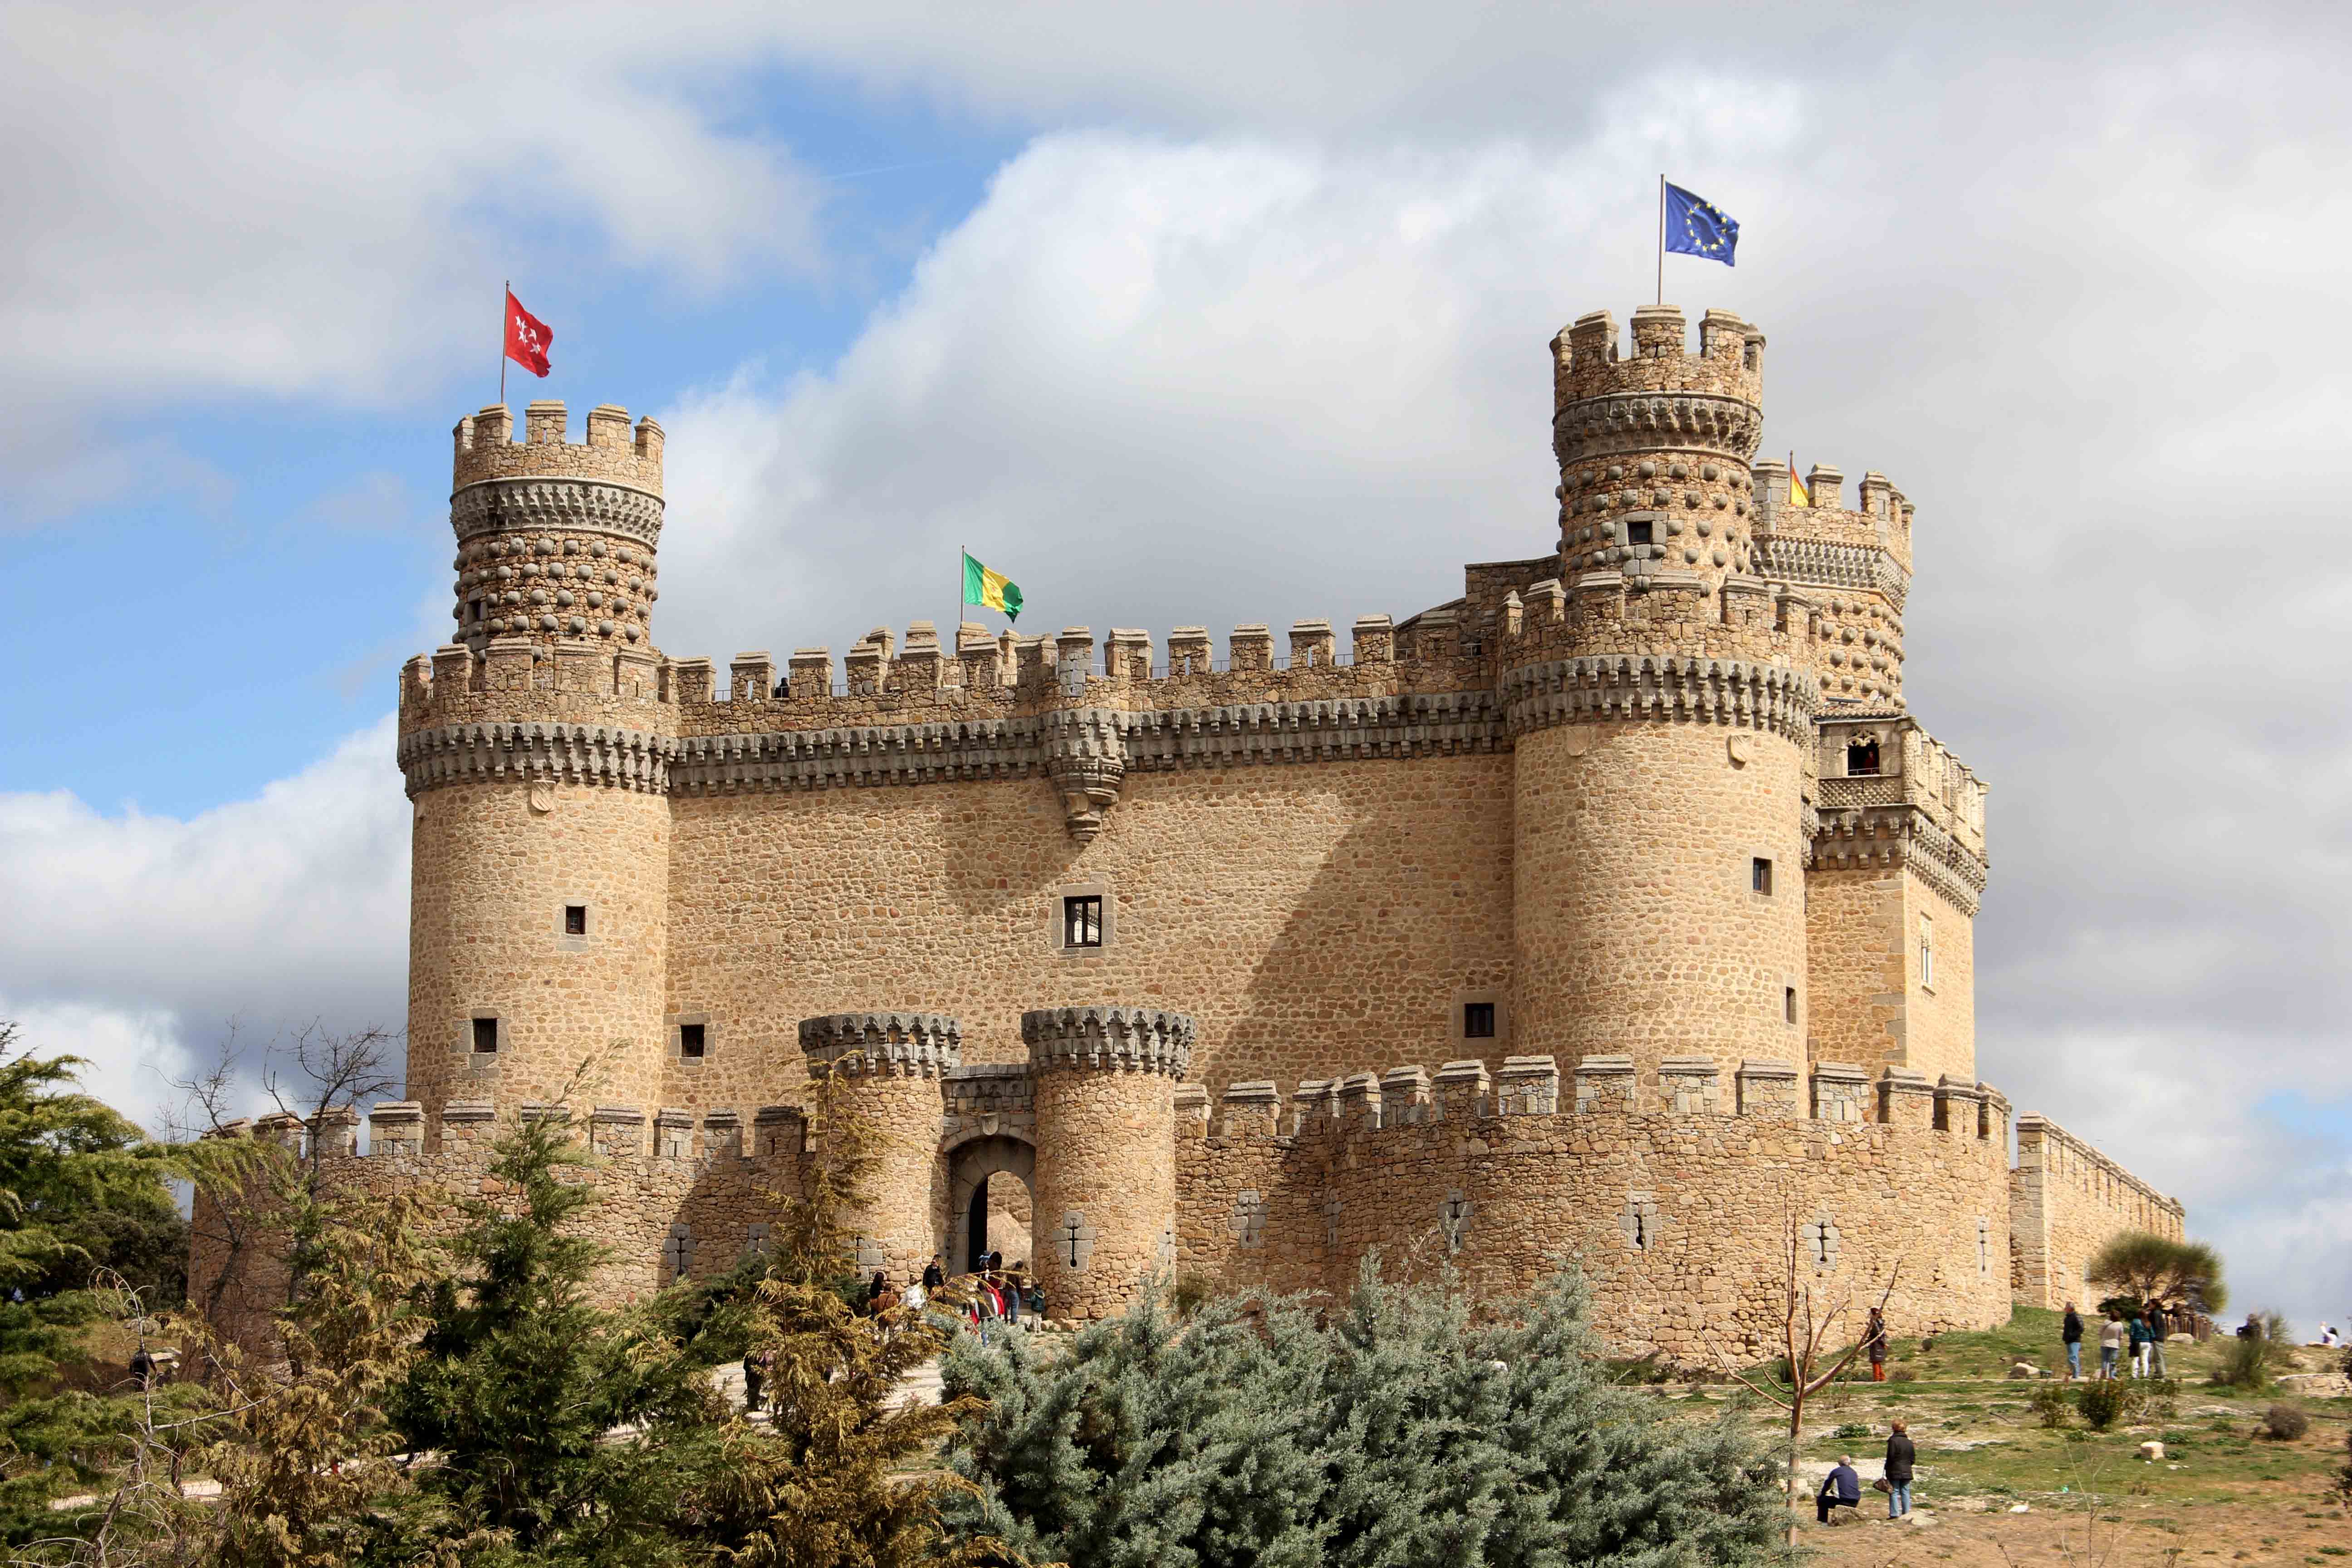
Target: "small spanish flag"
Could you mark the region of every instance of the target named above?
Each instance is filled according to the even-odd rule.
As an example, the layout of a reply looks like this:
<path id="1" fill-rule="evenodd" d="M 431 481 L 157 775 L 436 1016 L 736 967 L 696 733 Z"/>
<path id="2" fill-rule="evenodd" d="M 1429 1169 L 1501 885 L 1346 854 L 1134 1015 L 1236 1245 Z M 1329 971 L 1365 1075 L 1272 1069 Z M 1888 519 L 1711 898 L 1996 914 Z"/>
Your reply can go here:
<path id="1" fill-rule="evenodd" d="M 1810 507 L 1812 503 L 1808 490 L 1802 480 L 1799 477 L 1791 450 L 1789 460 L 1789 470 L 1790 489 L 1790 504 L 1799 507 Z"/>
<path id="2" fill-rule="evenodd" d="M 1020 588 L 1002 574 L 987 568 L 966 552 L 962 555 L 963 603 L 968 605 L 996 609 L 1005 614 L 1009 621 L 1015 622 L 1024 602 Z"/>

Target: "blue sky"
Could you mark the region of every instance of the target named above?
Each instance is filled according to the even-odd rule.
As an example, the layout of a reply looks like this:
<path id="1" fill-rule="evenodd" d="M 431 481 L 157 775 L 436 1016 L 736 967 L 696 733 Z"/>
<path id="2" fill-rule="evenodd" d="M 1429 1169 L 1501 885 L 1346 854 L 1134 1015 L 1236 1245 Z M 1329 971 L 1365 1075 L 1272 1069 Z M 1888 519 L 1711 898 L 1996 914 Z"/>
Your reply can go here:
<path id="1" fill-rule="evenodd" d="M 93 1057 L 99 1087 L 141 1110 L 236 1026 L 248 1043 L 306 1022 L 397 1022 L 405 955 L 405 834 L 386 726 L 396 665 L 447 627 L 449 426 L 494 396 L 499 279 L 556 330 L 554 376 L 508 392 L 654 414 L 670 434 L 659 645 L 677 657 L 850 642 L 874 625 L 942 618 L 959 543 L 1014 573 L 1047 629 L 1403 615 L 1457 593 L 1461 562 L 1535 554 L 1552 540 L 1545 340 L 1576 314 L 1648 300 L 1659 169 L 1740 219 L 1740 266 L 1669 260 L 1669 299 L 1738 310 L 1768 332 L 1766 451 L 1889 473 L 1920 509 L 1906 679 L 1915 711 L 1990 783 L 1993 881 L 1978 933 L 1980 1074 L 2185 1198 L 2196 1228 L 2228 1244 L 2245 1299 L 2352 1317 L 2352 1063 L 2343 1036 L 2352 784 L 2340 643 L 2352 593 L 2338 466 L 2352 367 L 2333 347 L 2352 205 L 2352 128 L 2328 67 L 2348 40 L 2336 13 L 2241 6 L 2228 30 L 2167 6 L 1760 9 L 1035 5 L 967 13 L 879 1 L 857 7 L 634 9 L 408 6 L 318 27 L 291 7 L 15 6 L 0 16 L 0 121 L 20 155 L 0 264 L 0 1015 Z"/>

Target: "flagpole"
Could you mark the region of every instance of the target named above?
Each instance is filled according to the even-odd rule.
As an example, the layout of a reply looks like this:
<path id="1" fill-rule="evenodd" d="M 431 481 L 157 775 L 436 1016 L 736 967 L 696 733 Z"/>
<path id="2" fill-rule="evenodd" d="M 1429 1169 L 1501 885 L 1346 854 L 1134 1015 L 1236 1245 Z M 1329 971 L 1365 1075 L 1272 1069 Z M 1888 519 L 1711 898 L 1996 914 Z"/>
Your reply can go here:
<path id="1" fill-rule="evenodd" d="M 1657 304 L 1663 306 L 1663 264 L 1665 216 L 1665 180 L 1662 172 L 1659 177 L 1659 216 L 1657 272 Z"/>
<path id="2" fill-rule="evenodd" d="M 499 405 L 502 410 L 506 406 L 504 387 L 507 358 L 505 348 L 508 327 L 505 300 L 510 297 L 510 278 L 502 283 L 502 289 L 499 366 Z"/>

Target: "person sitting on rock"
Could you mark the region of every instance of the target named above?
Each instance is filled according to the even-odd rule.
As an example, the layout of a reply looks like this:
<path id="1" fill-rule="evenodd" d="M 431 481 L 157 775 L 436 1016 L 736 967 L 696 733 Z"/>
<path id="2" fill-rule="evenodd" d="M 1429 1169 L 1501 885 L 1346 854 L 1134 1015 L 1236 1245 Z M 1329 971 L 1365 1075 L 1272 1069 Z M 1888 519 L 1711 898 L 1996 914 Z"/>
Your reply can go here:
<path id="1" fill-rule="evenodd" d="M 1861 1483 L 1851 1456 L 1842 1455 L 1837 1463 L 1829 1472 L 1817 1497 L 1817 1521 L 1823 1524 L 1832 1524 L 1832 1510 L 1836 1507 L 1858 1507 L 1861 1498 Z"/>

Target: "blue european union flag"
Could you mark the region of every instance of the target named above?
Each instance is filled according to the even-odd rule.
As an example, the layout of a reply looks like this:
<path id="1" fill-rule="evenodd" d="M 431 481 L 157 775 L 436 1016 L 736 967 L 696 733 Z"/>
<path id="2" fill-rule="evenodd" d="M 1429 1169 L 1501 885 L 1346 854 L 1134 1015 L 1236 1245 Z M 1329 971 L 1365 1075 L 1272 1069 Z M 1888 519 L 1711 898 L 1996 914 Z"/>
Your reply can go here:
<path id="1" fill-rule="evenodd" d="M 1740 226 L 1711 203 L 1671 183 L 1665 184 L 1664 247 L 1666 251 L 1698 256 L 1732 265 Z"/>

